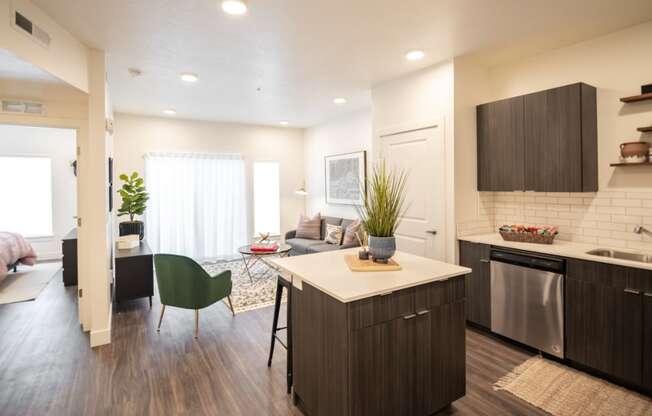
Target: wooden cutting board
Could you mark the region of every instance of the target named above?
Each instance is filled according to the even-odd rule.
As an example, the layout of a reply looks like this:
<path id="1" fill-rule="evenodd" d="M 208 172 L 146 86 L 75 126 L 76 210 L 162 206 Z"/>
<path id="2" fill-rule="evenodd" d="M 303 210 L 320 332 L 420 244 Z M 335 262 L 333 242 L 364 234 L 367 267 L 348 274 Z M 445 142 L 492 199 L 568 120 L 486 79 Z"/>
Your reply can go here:
<path id="1" fill-rule="evenodd" d="M 357 254 L 355 255 L 346 255 L 345 258 L 347 265 L 352 272 L 370 272 L 393 271 L 397 271 L 402 269 L 398 263 L 391 258 L 387 264 L 377 263 L 370 260 L 360 260 Z"/>

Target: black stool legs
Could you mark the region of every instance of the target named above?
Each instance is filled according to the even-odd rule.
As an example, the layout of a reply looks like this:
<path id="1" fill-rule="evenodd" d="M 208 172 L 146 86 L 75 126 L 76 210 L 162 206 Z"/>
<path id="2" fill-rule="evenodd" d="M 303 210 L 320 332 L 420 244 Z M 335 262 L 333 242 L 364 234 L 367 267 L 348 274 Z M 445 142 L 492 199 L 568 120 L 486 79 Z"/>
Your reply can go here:
<path id="1" fill-rule="evenodd" d="M 274 313 L 271 339 L 270 352 L 268 362 L 268 366 L 271 366 L 275 344 L 277 340 L 287 351 L 287 393 L 290 394 L 293 381 L 292 376 L 292 337 L 291 314 L 291 283 L 286 280 L 279 275 L 277 279 Z M 278 320 L 280 311 L 283 289 L 287 290 L 287 327 L 278 327 Z M 276 332 L 281 330 L 287 330 L 287 346 L 278 337 Z"/>

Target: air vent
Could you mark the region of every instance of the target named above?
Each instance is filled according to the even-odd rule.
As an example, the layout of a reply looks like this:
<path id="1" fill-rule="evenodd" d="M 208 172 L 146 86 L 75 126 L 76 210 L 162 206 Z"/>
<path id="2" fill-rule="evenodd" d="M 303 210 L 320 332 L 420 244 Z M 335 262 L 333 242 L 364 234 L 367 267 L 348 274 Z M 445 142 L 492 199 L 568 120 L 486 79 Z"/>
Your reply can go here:
<path id="1" fill-rule="evenodd" d="M 32 115 L 45 116 L 45 106 L 41 103 L 28 101 L 16 100 L 3 99 L 1 102 L 1 112 L 4 113 L 19 114 Z"/>
<path id="2" fill-rule="evenodd" d="M 31 37 L 34 41 L 43 46 L 49 47 L 51 42 L 51 37 L 48 33 L 19 11 L 14 11 L 13 26 L 18 30 L 22 32 Z"/>

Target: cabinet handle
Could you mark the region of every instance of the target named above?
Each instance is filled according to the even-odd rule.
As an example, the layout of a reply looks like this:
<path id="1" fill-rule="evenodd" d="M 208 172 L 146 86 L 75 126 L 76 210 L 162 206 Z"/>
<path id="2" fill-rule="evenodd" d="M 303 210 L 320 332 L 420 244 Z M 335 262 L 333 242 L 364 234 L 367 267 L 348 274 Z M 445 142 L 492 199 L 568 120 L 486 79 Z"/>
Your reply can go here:
<path id="1" fill-rule="evenodd" d="M 422 311 L 418 311 L 417 314 L 418 316 L 422 316 L 427 314 L 430 313 L 430 310 L 420 310 Z"/>
<path id="2" fill-rule="evenodd" d="M 490 263 L 490 260 L 488 259 L 482 259 L 481 257 L 480 262 L 485 263 Z"/>
<path id="3" fill-rule="evenodd" d="M 646 292 L 645 291 L 644 296 L 648 297 L 652 297 L 652 292 Z"/>
<path id="4" fill-rule="evenodd" d="M 623 292 L 630 294 L 636 295 L 640 295 L 641 293 L 641 291 L 633 289 L 627 288 L 623 290 L 625 291 Z"/>
<path id="5" fill-rule="evenodd" d="M 408 314 L 410 315 L 403 316 L 404 321 L 405 320 L 408 320 L 416 317 L 418 315 L 414 314 Z"/>
<path id="6" fill-rule="evenodd" d="M 389 295 L 393 293 L 393 291 L 387 291 L 389 292 L 380 293 L 379 296 L 381 296 L 381 297 Z"/>

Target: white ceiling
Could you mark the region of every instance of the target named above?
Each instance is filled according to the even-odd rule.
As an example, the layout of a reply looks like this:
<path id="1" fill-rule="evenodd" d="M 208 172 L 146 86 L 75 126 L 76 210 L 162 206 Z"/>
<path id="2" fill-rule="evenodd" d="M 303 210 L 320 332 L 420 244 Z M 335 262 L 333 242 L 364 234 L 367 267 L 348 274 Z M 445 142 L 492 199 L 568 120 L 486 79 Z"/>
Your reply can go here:
<path id="1" fill-rule="evenodd" d="M 42 82 L 43 83 L 64 84 L 63 82 L 49 73 L 30 63 L 20 59 L 8 51 L 0 48 L 0 79 Z"/>
<path id="2" fill-rule="evenodd" d="M 219 0 L 33 0 L 47 13 L 87 44 L 107 51 L 109 56 L 109 78 L 115 111 L 160 115 L 162 109 L 177 108 L 177 117 L 265 124 L 276 124 L 281 120 L 288 120 L 291 126 L 310 126 L 343 113 L 371 105 L 370 89 L 373 85 L 446 59 L 489 47 L 545 37 L 551 45 L 572 42 L 652 19 L 652 0 L 640 0 L 371 0 L 249 0 L 249 13 L 241 17 L 227 16 L 221 10 Z M 414 47 L 426 50 L 426 59 L 417 63 L 404 61 L 403 54 Z M 177 77 L 182 70 L 200 74 L 200 82 L 193 85 L 183 84 Z M 134 79 L 126 71 L 130 67 L 141 68 L 143 75 Z M 331 100 L 339 96 L 347 98 L 347 105 L 336 107 Z"/>

